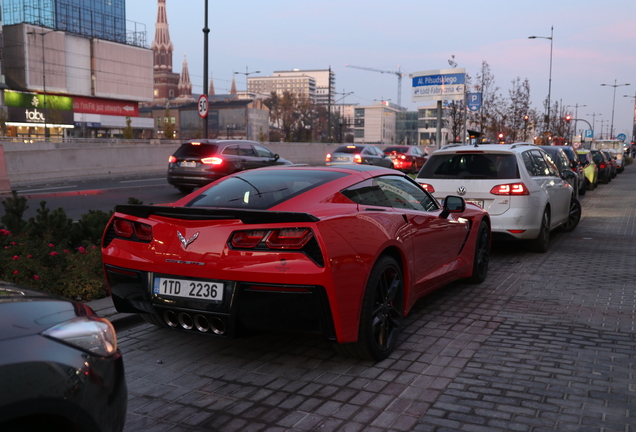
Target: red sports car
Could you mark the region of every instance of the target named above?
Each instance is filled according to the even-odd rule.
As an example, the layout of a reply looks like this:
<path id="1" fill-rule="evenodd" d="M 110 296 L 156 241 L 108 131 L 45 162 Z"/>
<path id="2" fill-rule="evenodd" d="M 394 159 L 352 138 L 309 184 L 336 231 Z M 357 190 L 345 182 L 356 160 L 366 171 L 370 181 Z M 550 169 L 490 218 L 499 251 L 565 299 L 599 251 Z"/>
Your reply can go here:
<path id="1" fill-rule="evenodd" d="M 490 221 L 487 212 L 452 195 L 446 198 L 443 206 L 406 175 L 391 169 L 362 165 L 330 167 L 272 167 L 241 172 L 225 177 L 169 205 L 119 205 L 103 235 L 103 263 L 112 299 L 118 311 L 140 313 L 154 325 L 220 336 L 234 336 L 246 329 L 286 329 L 322 332 L 342 354 L 377 360 L 386 358 L 396 346 L 403 318 L 419 298 L 437 288 L 461 278 L 480 284 L 487 276 L 490 248 Z"/>

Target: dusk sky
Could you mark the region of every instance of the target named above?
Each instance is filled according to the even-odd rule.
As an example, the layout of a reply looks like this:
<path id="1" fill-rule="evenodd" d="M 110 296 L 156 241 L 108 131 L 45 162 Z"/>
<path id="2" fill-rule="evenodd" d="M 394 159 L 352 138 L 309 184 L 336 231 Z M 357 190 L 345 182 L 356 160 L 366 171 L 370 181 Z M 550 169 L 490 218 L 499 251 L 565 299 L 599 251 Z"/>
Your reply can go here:
<path id="1" fill-rule="evenodd" d="M 246 72 L 261 71 L 249 76 L 268 76 L 279 70 L 332 68 L 336 75 L 336 88 L 339 93 L 355 92 L 339 102 L 368 105 L 382 99 L 397 103 L 398 79 L 395 74 L 374 72 L 344 66 L 348 64 L 389 71 L 405 71 L 401 92 L 402 105 L 412 110 L 427 103 L 412 103 L 409 73 L 449 68 L 448 61 L 454 54 L 458 66 L 474 77 L 480 70 L 483 60 L 489 64 L 500 93 L 507 97 L 511 82 L 518 77 L 530 83 L 532 107 L 543 113 L 543 101 L 547 98 L 550 73 L 550 39 L 527 39 L 532 35 L 549 37 L 552 25 L 554 29 L 553 43 L 551 100 L 570 107 L 572 114 L 593 124 L 597 137 L 600 132 L 609 133 L 615 89 L 614 132 L 631 136 L 636 88 L 636 1 L 630 0 L 551 0 L 519 1 L 501 0 L 438 2 L 419 0 L 384 1 L 368 0 L 315 0 L 221 1 L 209 0 L 209 72 L 217 94 L 228 93 L 234 76 L 238 91 L 245 90 Z M 180 73 L 186 55 L 194 93 L 201 93 L 203 82 L 203 52 L 204 0 L 166 0 L 170 36 L 174 46 L 172 71 Z M 127 0 L 127 20 L 145 25 L 149 47 L 154 37 L 158 0 Z M 632 84 L 615 88 L 603 84 L 614 84 Z M 578 129 L 588 129 L 584 122 L 579 122 Z"/>

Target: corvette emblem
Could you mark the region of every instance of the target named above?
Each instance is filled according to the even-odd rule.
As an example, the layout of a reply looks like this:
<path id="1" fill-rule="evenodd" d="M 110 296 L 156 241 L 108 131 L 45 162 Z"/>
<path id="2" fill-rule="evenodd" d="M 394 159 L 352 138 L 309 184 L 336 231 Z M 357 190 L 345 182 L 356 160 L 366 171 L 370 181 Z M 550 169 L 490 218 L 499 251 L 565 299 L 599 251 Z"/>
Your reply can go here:
<path id="1" fill-rule="evenodd" d="M 184 236 L 178 231 L 177 230 L 177 235 L 182 245 L 183 245 L 184 249 L 187 249 L 188 245 L 198 238 L 199 234 L 199 232 L 197 232 L 190 238 L 186 240 Z"/>

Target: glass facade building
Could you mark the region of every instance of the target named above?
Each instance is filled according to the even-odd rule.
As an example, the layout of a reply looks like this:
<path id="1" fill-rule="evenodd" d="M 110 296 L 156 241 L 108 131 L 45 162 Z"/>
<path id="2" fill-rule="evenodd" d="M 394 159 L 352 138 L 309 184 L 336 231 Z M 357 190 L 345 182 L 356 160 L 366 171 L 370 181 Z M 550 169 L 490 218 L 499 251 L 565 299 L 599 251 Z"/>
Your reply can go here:
<path id="1" fill-rule="evenodd" d="M 125 0 L 2 0 L 3 25 L 9 25 L 27 23 L 83 36 L 123 43 L 127 43 Z"/>

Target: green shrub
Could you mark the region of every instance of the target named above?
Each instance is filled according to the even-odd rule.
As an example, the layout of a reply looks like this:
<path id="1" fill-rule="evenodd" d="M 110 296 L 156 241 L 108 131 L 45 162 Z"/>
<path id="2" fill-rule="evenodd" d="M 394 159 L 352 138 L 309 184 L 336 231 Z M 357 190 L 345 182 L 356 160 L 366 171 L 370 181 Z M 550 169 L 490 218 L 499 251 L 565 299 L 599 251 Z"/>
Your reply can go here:
<path id="1" fill-rule="evenodd" d="M 14 190 L 11 197 L 1 201 L 6 213 L 0 220 L 0 279 L 81 301 L 88 301 L 107 296 L 108 294 L 102 267 L 100 244 L 103 232 L 113 212 L 91 210 L 84 214 L 74 223 L 61 207 L 52 211 L 46 207 L 46 201 L 41 201 L 35 217 L 24 220 L 24 212 L 28 207 L 26 198 L 18 196 Z M 128 202 L 142 204 L 139 200 L 130 197 Z"/>

